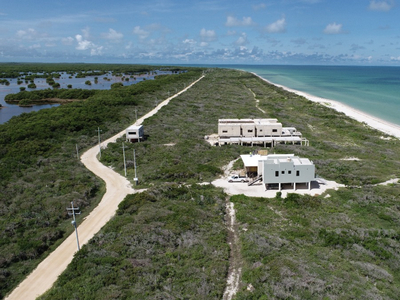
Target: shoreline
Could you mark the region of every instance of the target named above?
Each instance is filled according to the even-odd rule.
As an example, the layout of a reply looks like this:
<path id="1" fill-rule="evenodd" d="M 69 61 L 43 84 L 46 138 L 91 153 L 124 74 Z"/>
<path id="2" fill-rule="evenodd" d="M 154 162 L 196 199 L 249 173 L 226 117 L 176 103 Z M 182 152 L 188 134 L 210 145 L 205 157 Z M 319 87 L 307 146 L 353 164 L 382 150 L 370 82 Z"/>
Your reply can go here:
<path id="1" fill-rule="evenodd" d="M 304 92 L 289 88 L 280 84 L 276 84 L 268 80 L 253 72 L 249 72 L 262 80 L 270 84 L 283 89 L 287 91 L 303 97 L 313 102 L 319 103 L 327 107 L 329 107 L 339 112 L 343 113 L 347 116 L 355 120 L 366 124 L 371 127 L 384 133 L 400 139 L 400 126 L 378 118 L 351 107 L 338 101 L 324 98 L 312 95 Z"/>

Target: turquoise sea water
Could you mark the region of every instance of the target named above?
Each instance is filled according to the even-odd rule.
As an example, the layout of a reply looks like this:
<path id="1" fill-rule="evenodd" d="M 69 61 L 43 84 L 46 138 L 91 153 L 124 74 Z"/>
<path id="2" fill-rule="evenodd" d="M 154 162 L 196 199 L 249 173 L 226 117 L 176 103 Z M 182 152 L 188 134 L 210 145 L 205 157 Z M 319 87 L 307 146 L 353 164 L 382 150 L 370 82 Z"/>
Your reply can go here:
<path id="1" fill-rule="evenodd" d="M 350 66 L 267 66 L 245 65 L 221 65 L 218 67 L 233 68 L 253 72 L 270 81 L 296 90 L 305 92 L 312 95 L 334 100 L 338 101 L 354 108 L 381 119 L 395 124 L 400 125 L 400 67 L 372 67 Z"/>

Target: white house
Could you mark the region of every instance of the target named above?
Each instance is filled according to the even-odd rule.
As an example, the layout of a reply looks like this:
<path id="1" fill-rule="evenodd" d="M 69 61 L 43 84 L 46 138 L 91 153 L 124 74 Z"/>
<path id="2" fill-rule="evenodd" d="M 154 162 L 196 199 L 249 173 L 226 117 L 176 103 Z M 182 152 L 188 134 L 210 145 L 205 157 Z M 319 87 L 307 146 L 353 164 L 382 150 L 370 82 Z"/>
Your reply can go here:
<path id="1" fill-rule="evenodd" d="M 315 181 L 315 166 L 312 161 L 306 158 L 301 158 L 292 154 L 285 154 L 271 155 L 272 154 L 264 156 L 260 155 L 241 155 L 247 173 L 255 175 L 255 180 L 249 183 L 249 185 L 257 181 L 262 181 L 266 189 L 276 185 L 280 191 L 283 185 L 290 185 L 295 191 L 298 184 L 305 184 L 308 189 L 311 189 L 311 181 Z"/>
<path id="2" fill-rule="evenodd" d="M 144 130 L 143 125 L 132 125 L 126 129 L 126 140 L 130 142 L 139 142 L 144 139 Z"/>

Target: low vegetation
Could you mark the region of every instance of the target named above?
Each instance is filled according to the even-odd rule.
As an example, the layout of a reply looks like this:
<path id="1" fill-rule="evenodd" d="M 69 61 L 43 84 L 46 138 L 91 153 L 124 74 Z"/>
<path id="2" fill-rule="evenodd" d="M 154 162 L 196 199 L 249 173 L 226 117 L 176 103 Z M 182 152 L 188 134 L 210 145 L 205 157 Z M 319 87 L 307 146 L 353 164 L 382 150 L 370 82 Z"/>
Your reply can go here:
<path id="1" fill-rule="evenodd" d="M 59 279 L 54 287 L 39 299 L 78 299 L 82 297 L 90 299 L 222 299 L 228 267 L 229 247 L 226 242 L 226 231 L 224 223 L 225 194 L 210 185 L 202 186 L 179 186 L 175 184 L 161 186 L 142 193 L 130 195 L 120 204 L 116 215 L 75 257 L 73 262 Z"/>
<path id="2" fill-rule="evenodd" d="M 77 147 L 80 154 L 89 147 L 97 143 L 97 127 L 102 129 L 102 138 L 106 138 L 120 131 L 122 126 L 127 126 L 133 123 L 136 109 L 139 117 L 151 109 L 155 104 L 147 99 L 167 97 L 166 88 L 174 89 L 199 77 L 200 71 L 195 70 L 179 75 L 173 75 L 154 80 L 150 80 L 121 89 L 105 91 L 90 97 L 85 101 L 71 103 L 54 109 L 47 109 L 15 117 L 0 126 L 0 291 L 0 298 L 13 288 L 51 251 L 73 230 L 66 208 L 73 200 L 83 211 L 78 221 L 90 212 L 99 200 L 104 190 L 103 184 L 88 171 L 84 167 L 77 158 Z"/>
<path id="3" fill-rule="evenodd" d="M 146 141 L 126 146 L 128 179 L 134 178 L 133 149 L 136 154 L 139 188 L 149 188 L 147 192 L 127 197 L 121 204 L 116 216 L 78 253 L 67 270 L 43 299 L 79 298 L 112 299 L 221 298 L 227 273 L 228 252 L 223 204 L 225 195 L 218 189 L 200 183 L 209 182 L 220 175 L 222 167 L 241 154 L 258 149 L 238 146 L 211 147 L 204 140 L 204 136 L 216 133 L 218 118 L 277 118 L 286 126 L 295 126 L 311 142 L 309 147 L 279 145 L 269 152 L 291 153 L 313 159 L 319 176 L 345 184 L 346 188 L 313 197 L 290 194 L 284 198 L 279 193 L 272 199 L 235 196 L 230 198 L 235 204 L 243 260 L 240 290 L 235 299 L 397 299 L 400 287 L 399 268 L 400 242 L 398 226 L 400 219 L 398 184 L 378 187 L 374 184 L 399 177 L 400 148 L 398 139 L 382 139 L 383 134 L 330 109 L 270 85 L 248 73 L 239 71 L 208 69 L 205 78 L 144 122 Z M 21 202 L 12 204 L 21 220 L 27 211 L 17 206 L 31 198 L 15 182 L 41 159 L 51 158 L 57 150 L 63 149 L 61 157 L 73 160 L 75 143 L 95 144 L 99 122 L 109 136 L 132 123 L 135 108 L 141 116 L 174 91 L 182 89 L 192 79 L 201 74 L 188 72 L 177 77 L 169 76 L 130 87 L 120 87 L 94 95 L 84 102 L 73 103 L 47 112 L 57 115 L 68 109 L 86 108 L 82 113 L 89 113 L 89 102 L 102 115 L 72 130 L 75 134 L 65 138 L 66 126 L 55 136 L 44 130 L 42 143 L 29 148 L 38 152 L 28 166 L 29 156 L 23 153 L 14 161 L 7 155 L 8 170 L 17 170 L 17 175 L 10 171 L 0 175 L 15 189 L 14 194 Z M 102 162 L 123 174 L 122 139 L 102 151 Z M 68 175 L 70 179 L 63 197 L 70 202 L 70 192 L 80 180 Z M 93 182 L 101 193 L 102 186 L 87 173 L 88 182 Z M 38 184 L 22 177 L 25 187 Z M 259 101 L 259 105 L 267 114 L 257 110 L 253 92 Z M 74 114 L 78 125 L 81 119 L 77 110 Z M 30 127 L 23 127 L 17 134 L 25 133 Z M 16 237 L 13 251 L 19 251 Z M 30 115 L 17 119 L 29 121 Z M 17 152 L 19 142 L 11 151 Z M 69 125 L 68 119 L 59 122 Z M 95 202 L 98 191 L 91 199 Z M 352 157 L 358 160 L 344 160 Z"/>

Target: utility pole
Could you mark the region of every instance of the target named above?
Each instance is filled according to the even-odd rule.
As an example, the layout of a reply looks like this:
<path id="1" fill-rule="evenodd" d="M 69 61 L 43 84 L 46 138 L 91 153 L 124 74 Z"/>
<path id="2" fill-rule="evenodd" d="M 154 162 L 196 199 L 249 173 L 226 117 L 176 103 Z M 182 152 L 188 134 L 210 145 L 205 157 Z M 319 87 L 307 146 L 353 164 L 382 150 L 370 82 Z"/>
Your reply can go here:
<path id="1" fill-rule="evenodd" d="M 71 224 L 75 227 L 75 231 L 76 235 L 77 245 L 78 251 L 80 250 L 80 246 L 79 243 L 77 227 L 75 215 L 80 214 L 82 213 L 77 211 L 79 211 L 79 207 L 75 208 L 72 200 L 71 202 L 71 208 L 67 208 L 68 214 L 68 215 L 73 216 L 73 221 L 71 221 Z"/>
<path id="2" fill-rule="evenodd" d="M 98 133 L 98 139 L 99 149 L 100 159 L 101 157 L 101 145 L 100 132 L 101 132 L 103 131 L 99 129 L 99 126 L 97 130 L 96 130 Z"/>
<path id="3" fill-rule="evenodd" d="M 134 161 L 134 167 L 135 175 L 134 179 L 135 185 L 138 185 L 137 170 L 136 165 L 135 150 L 136 149 L 133 149 Z"/>
<path id="4" fill-rule="evenodd" d="M 123 156 L 124 168 L 124 172 L 126 178 L 127 175 L 126 167 L 125 152 L 125 147 L 123 142 L 122 141 Z"/>
<path id="5" fill-rule="evenodd" d="M 77 158 L 79 161 L 79 155 L 78 146 L 76 143 L 76 150 Z"/>

